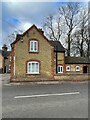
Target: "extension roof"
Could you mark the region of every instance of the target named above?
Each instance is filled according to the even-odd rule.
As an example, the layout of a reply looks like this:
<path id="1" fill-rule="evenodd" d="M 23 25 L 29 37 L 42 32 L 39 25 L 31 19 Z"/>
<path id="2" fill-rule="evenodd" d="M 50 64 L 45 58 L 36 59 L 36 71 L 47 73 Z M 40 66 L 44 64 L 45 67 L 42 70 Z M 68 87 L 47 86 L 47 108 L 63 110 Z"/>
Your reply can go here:
<path id="1" fill-rule="evenodd" d="M 57 52 L 65 52 L 65 49 L 59 41 L 50 41 L 51 45 L 54 46 L 54 51 Z"/>
<path id="2" fill-rule="evenodd" d="M 90 59 L 86 57 L 65 57 L 65 64 L 90 64 Z"/>

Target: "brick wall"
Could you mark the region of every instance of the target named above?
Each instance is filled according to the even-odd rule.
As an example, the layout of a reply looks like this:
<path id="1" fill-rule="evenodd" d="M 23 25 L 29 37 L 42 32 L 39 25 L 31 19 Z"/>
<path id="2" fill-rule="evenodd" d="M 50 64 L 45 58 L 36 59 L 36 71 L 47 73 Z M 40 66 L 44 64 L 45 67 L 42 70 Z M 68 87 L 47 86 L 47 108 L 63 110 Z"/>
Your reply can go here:
<path id="1" fill-rule="evenodd" d="M 4 66 L 6 66 L 6 73 L 10 73 L 11 71 L 10 67 L 11 63 L 11 57 L 10 59 L 11 55 L 11 53 L 6 60 L 5 58 L 5 62 Z"/>
<path id="2" fill-rule="evenodd" d="M 64 53 L 60 52 L 62 53 L 58 52 L 57 55 L 57 67 L 59 64 L 64 66 Z M 54 53 L 54 74 L 56 74 L 56 53 Z M 64 70 L 65 72 L 65 69 Z"/>
<path id="3" fill-rule="evenodd" d="M 52 79 L 53 79 L 54 75 L 54 66 L 53 68 L 54 60 L 54 50 L 53 48 L 43 36 L 34 28 L 28 32 L 29 38 L 26 34 L 23 38 L 23 42 L 21 42 L 21 40 L 17 42 L 14 46 L 13 58 L 15 55 L 15 75 L 13 74 L 14 68 L 13 69 L 11 75 L 12 82 L 14 80 L 22 80 L 20 81 L 24 80 L 29 81 L 34 80 L 47 79 L 45 80 Z M 36 60 L 40 61 L 40 74 L 38 75 L 28 75 L 26 69 L 27 65 L 26 64 L 28 60 Z M 30 53 L 29 50 L 29 44 L 28 44 L 31 39 L 36 39 L 38 41 L 39 45 L 39 52 L 37 53 Z"/>
<path id="4" fill-rule="evenodd" d="M 90 74 L 70 74 L 72 75 L 68 74 L 63 74 L 59 75 L 55 75 L 54 78 L 56 80 L 62 80 L 65 81 L 63 80 L 68 81 L 81 81 L 90 80 Z"/>
<path id="5" fill-rule="evenodd" d="M 90 73 L 90 65 L 88 64 L 66 64 L 65 67 L 66 69 L 66 66 L 70 66 L 71 70 L 70 71 L 66 71 L 67 74 L 83 74 L 83 66 L 87 66 L 88 67 L 87 70 L 88 68 L 87 72 Z M 76 66 L 79 66 L 80 67 L 80 71 L 76 71 Z"/>
<path id="6" fill-rule="evenodd" d="M 58 61 L 58 64 L 64 64 L 64 53 L 58 53 L 58 59 L 57 57 Z"/>
<path id="7" fill-rule="evenodd" d="M 0 73 L 3 73 L 3 58 L 1 54 L 0 55 Z"/>

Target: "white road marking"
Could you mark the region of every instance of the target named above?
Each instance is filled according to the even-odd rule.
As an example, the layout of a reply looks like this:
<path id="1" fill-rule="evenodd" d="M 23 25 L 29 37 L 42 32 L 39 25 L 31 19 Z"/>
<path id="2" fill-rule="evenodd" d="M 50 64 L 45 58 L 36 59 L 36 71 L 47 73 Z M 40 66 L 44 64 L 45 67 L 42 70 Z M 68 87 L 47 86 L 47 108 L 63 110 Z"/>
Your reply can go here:
<path id="1" fill-rule="evenodd" d="M 3 84 L 6 86 L 11 86 L 11 84 Z"/>
<path id="2" fill-rule="evenodd" d="M 47 94 L 35 95 L 23 96 L 15 96 L 14 98 L 18 99 L 19 98 L 29 98 L 42 97 L 54 96 L 58 96 L 69 95 L 73 95 L 81 93 L 79 92 L 74 92 L 70 93 L 64 93 L 52 94 Z"/>

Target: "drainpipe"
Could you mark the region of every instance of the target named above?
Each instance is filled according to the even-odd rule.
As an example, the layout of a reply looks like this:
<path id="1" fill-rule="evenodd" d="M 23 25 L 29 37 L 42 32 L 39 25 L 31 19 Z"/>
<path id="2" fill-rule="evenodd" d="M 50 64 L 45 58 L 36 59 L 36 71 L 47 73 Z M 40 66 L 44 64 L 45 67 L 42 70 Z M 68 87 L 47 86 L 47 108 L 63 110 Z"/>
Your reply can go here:
<path id="1" fill-rule="evenodd" d="M 15 55 L 14 57 L 14 77 L 15 75 Z"/>
<path id="2" fill-rule="evenodd" d="M 58 63 L 58 56 L 57 49 L 57 45 L 56 48 L 56 75 L 58 72 L 58 67 L 57 69 Z"/>

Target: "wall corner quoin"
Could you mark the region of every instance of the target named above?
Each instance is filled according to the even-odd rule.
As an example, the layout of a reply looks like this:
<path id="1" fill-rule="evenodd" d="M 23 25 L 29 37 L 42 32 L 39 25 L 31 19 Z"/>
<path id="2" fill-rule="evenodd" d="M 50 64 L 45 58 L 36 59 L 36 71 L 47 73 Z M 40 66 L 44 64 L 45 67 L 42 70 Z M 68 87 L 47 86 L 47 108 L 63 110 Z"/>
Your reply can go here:
<path id="1" fill-rule="evenodd" d="M 54 79 L 54 46 L 51 50 L 51 65 L 52 73 L 51 74 Z"/>
<path id="2" fill-rule="evenodd" d="M 12 68 L 11 66 L 11 72 L 10 79 L 12 79 L 14 75 L 14 45 L 10 48 L 12 48 L 11 57 L 11 64 Z"/>

